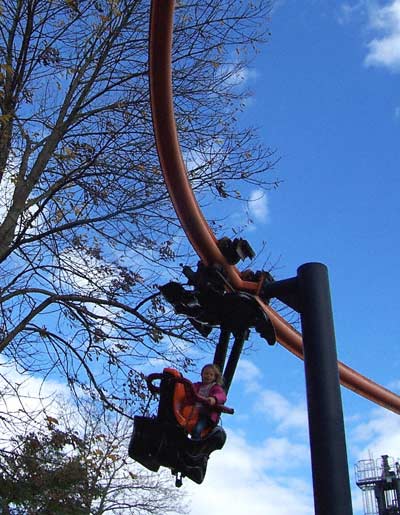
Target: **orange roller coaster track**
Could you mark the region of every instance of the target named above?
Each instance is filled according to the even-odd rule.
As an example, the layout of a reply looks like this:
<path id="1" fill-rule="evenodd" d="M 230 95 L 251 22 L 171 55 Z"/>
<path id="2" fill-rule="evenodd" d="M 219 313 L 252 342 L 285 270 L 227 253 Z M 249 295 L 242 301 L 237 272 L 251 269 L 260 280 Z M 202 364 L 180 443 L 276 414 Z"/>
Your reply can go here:
<path id="1" fill-rule="evenodd" d="M 174 115 L 172 80 L 172 68 L 171 64 L 174 10 L 175 4 L 174 0 L 152 0 L 150 29 L 149 58 L 150 93 L 154 132 L 161 167 L 171 200 L 181 224 L 192 246 L 202 261 L 207 265 L 218 263 L 224 267 L 231 283 L 237 290 L 246 291 L 256 295 L 258 284 L 242 280 L 239 272 L 236 267 L 229 265 L 217 246 L 217 240 L 202 214 L 191 187 L 181 152 Z M 400 415 L 400 396 L 399 396 L 338 361 L 340 380 L 342 385 L 375 403 Z M 278 342 L 299 358 L 303 358 L 302 335 L 277 313 L 258 298 L 259 302 L 269 317 L 275 329 Z"/>

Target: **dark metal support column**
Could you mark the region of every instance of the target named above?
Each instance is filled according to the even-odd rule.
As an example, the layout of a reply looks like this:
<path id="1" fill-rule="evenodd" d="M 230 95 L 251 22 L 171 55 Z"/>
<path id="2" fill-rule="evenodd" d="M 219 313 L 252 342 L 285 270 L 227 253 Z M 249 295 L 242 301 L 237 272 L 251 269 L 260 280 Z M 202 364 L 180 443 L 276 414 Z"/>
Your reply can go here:
<path id="1" fill-rule="evenodd" d="M 221 327 L 220 338 L 215 350 L 214 358 L 213 363 L 218 366 L 222 373 L 225 364 L 228 348 L 231 331 L 225 328 Z"/>
<path id="2" fill-rule="evenodd" d="M 311 455 L 313 475 L 315 515 L 352 515 L 351 495 L 350 490 L 343 416 L 338 370 L 335 338 L 327 268 L 319 263 L 308 263 L 298 267 L 298 290 L 303 340 L 308 409 Z"/>
<path id="3" fill-rule="evenodd" d="M 247 329 L 242 332 L 235 335 L 235 339 L 231 350 L 225 370 L 223 375 L 224 381 L 224 387 L 226 392 L 228 393 L 241 353 L 243 348 L 244 342 L 247 338 L 249 333 Z"/>

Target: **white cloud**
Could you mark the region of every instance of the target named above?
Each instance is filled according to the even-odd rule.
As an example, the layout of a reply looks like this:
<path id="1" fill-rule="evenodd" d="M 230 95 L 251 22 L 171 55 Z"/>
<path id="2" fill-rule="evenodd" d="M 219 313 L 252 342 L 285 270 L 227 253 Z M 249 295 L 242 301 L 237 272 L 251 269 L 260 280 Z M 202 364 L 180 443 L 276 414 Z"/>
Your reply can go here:
<path id="1" fill-rule="evenodd" d="M 313 505 L 310 456 L 308 442 L 298 431 L 290 431 L 282 437 L 279 427 L 283 419 L 289 417 L 289 412 L 295 411 L 295 407 L 281 395 L 271 391 L 260 389 L 263 374 L 260 368 L 249 359 L 241 359 L 234 380 L 240 384 L 242 401 L 248 406 L 248 413 L 255 409 L 258 414 L 248 419 L 235 415 L 235 424 L 242 429 L 227 429 L 228 438 L 224 449 L 213 453 L 210 458 L 206 477 L 201 487 L 186 480 L 184 484 L 191 497 L 191 508 L 190 515 L 197 515 L 216 512 L 220 515 L 242 515 L 247 512 L 256 515 L 288 515 L 294 513 L 301 515 L 313 513 Z M 260 414 L 267 417 L 269 421 L 268 437 L 252 442 L 255 421 Z M 258 399 L 254 402 L 256 391 Z M 268 411 L 272 406 L 273 412 Z M 227 424 L 231 422 L 225 419 Z"/>
<path id="2" fill-rule="evenodd" d="M 364 6 L 362 1 L 354 4 L 345 3 L 339 6 L 338 11 L 336 15 L 338 22 L 343 25 L 348 23 L 352 20 L 355 15 L 359 13 L 360 9 L 362 11 Z"/>
<path id="3" fill-rule="evenodd" d="M 260 388 L 264 373 L 255 363 L 244 358 L 240 361 L 235 380 L 239 384 L 242 398 L 252 415 L 248 420 L 236 418 L 236 427 L 240 426 L 240 430 L 227 430 L 228 438 L 224 449 L 211 455 L 205 480 L 201 487 L 185 480 L 184 487 L 191 496 L 191 515 L 197 515 L 216 512 L 217 505 L 219 515 L 241 515 L 246 512 L 255 515 L 267 515 L 308 514 L 313 513 L 313 494 L 308 436 L 306 432 L 307 422 L 307 412 L 305 399 L 297 402 L 275 391 Z M 397 415 L 371 405 L 371 410 L 364 414 L 357 413 L 347 418 L 347 429 L 350 471 L 359 459 L 368 459 L 371 451 L 376 459 L 385 453 L 396 458 L 400 455 L 400 419 Z M 355 515 L 363 512 L 362 496 L 351 472 L 352 500 Z M 255 426 L 259 424 L 260 412 L 268 422 L 268 437 L 257 441 Z M 254 396 L 257 391 L 257 401 L 252 406 L 247 401 Z"/>
<path id="4" fill-rule="evenodd" d="M 235 376 L 235 381 L 244 383 L 244 387 L 246 392 L 258 392 L 260 385 L 260 380 L 263 375 L 260 369 L 253 363 L 249 360 L 245 359 L 240 359 Z"/>
<path id="5" fill-rule="evenodd" d="M 400 0 L 392 0 L 388 5 L 379 6 L 374 3 L 369 3 L 369 23 L 372 30 L 378 32 L 378 35 L 368 43 L 368 54 L 365 60 L 366 66 L 380 66 L 385 67 L 394 71 L 400 71 Z"/>
<path id="6" fill-rule="evenodd" d="M 2 178 L 0 184 L 0 224 L 4 222 L 8 212 L 13 203 L 13 199 L 21 162 L 17 155 L 12 154 L 8 161 Z M 28 208 L 27 208 L 21 216 L 24 223 L 29 219 L 30 223 L 28 230 L 28 234 L 35 233 L 42 219 L 39 215 L 34 221 L 30 220 L 37 210 L 37 206 L 32 205 Z"/>
<path id="7" fill-rule="evenodd" d="M 293 403 L 279 393 L 271 390 L 264 390 L 259 397 L 258 404 L 258 409 L 267 415 L 278 424 L 277 430 L 298 429 L 306 433 L 308 425 L 307 414 L 307 410 L 305 402 L 297 403 Z"/>
<path id="8" fill-rule="evenodd" d="M 263 375 L 260 369 L 250 360 L 242 359 L 239 364 L 235 377 L 235 381 L 243 383 L 243 393 L 249 394 L 257 400 L 252 401 L 253 409 L 256 413 L 260 413 L 268 417 L 268 420 L 276 424 L 276 430 L 279 432 L 293 429 L 300 430 L 303 436 L 307 431 L 308 425 L 306 401 L 297 402 L 292 402 L 282 394 L 270 389 L 260 389 Z M 253 393 L 257 393 L 255 398 Z"/>
<path id="9" fill-rule="evenodd" d="M 0 417 L 1 419 L 0 436 L 3 446 L 7 441 L 11 434 L 15 434 L 20 428 L 22 431 L 28 421 L 32 430 L 35 424 L 41 424 L 45 415 L 55 415 L 54 400 L 62 398 L 66 403 L 70 398 L 70 391 L 66 385 L 50 379 L 45 380 L 38 376 L 34 376 L 27 373 L 23 374 L 18 372 L 16 364 L 11 361 L 7 361 L 2 357 L 0 357 Z"/>
<path id="10" fill-rule="evenodd" d="M 377 408 L 372 411 L 367 418 L 353 427 L 350 434 L 356 460 L 367 459 L 371 453 L 376 457 L 386 454 L 395 458 L 400 458 L 400 416 L 383 409 Z"/>
<path id="11" fill-rule="evenodd" d="M 337 12 L 337 19 L 340 24 L 346 24 L 354 20 L 361 19 L 366 20 L 366 26 L 369 36 L 369 40 L 367 44 L 367 54 L 364 61 L 366 66 L 372 66 L 383 67 L 393 71 L 400 71 L 400 0 L 389 0 L 385 1 L 373 0 L 357 0 L 359 1 L 345 2 L 340 5 Z"/>
<path id="12" fill-rule="evenodd" d="M 17 159 L 11 158 L 6 166 L 4 175 L 0 184 L 0 223 L 3 222 L 8 210 L 12 203 L 13 194 L 15 189 L 15 179 L 17 175 L 18 171 L 19 164 Z"/>
<path id="13" fill-rule="evenodd" d="M 255 68 L 250 68 L 242 64 L 234 58 L 231 64 L 225 64 L 218 67 L 219 71 L 220 78 L 223 78 L 225 84 L 238 87 L 243 87 L 250 81 L 258 78 L 258 72 Z"/>
<path id="14" fill-rule="evenodd" d="M 256 222 L 267 223 L 270 217 L 268 199 L 266 192 L 259 189 L 256 189 L 251 192 L 248 202 L 248 207 L 250 215 Z"/>
<path id="15" fill-rule="evenodd" d="M 217 513 L 221 515 L 241 515 L 248 513 L 255 515 L 291 515 L 295 513 L 299 515 L 308 515 L 313 512 L 312 487 L 309 481 L 300 479 L 295 475 L 296 463 L 302 463 L 308 451 L 300 446 L 295 446 L 285 439 L 268 439 L 259 447 L 251 446 L 243 437 L 230 432 L 226 445 L 222 451 L 217 451 L 211 455 L 205 480 L 201 486 L 191 484 L 187 484 L 185 489 L 191 493 L 191 515 L 204 515 L 204 513 Z M 280 468 L 284 465 L 285 469 Z"/>
<path id="16" fill-rule="evenodd" d="M 5 357 L 0 357 L 0 374 L 2 391 L 7 390 L 9 386 L 13 386 L 18 389 L 21 399 L 15 399 L 16 405 L 20 407 L 22 399 L 30 399 L 36 403 L 38 399 L 48 399 L 55 395 L 61 395 L 64 397 L 69 397 L 70 393 L 69 389 L 65 384 L 48 378 L 44 381 L 43 377 L 31 375 L 27 373 L 22 374 L 17 369 L 17 365 L 12 361 L 6 361 Z M 0 396 L 0 403 L 4 402 L 4 396 Z M 36 408 L 40 406 L 35 404 Z"/>
<path id="17" fill-rule="evenodd" d="M 235 415 L 236 427 L 240 426 L 240 430 L 227 430 L 228 438 L 225 447 L 211 455 L 205 480 L 201 487 L 185 480 L 184 487 L 191 495 L 191 515 L 200 515 L 217 512 L 221 515 L 242 515 L 247 512 L 256 515 L 268 515 L 307 514 L 314 513 L 309 444 L 306 432 L 307 420 L 306 401 L 297 402 L 275 391 L 260 388 L 264 373 L 255 363 L 244 358 L 239 364 L 235 379 L 240 385 L 241 397 L 252 415 L 248 420 L 240 419 Z M 353 413 L 346 420 L 348 443 L 349 467 L 351 472 L 356 461 L 368 458 L 371 451 L 376 459 L 385 453 L 396 458 L 400 456 L 400 417 L 383 409 L 372 406 L 367 413 Z M 350 472 L 354 514 L 363 514 L 362 494 L 355 484 L 354 474 Z M 268 437 L 258 442 L 255 428 L 260 412 L 268 422 Z M 256 392 L 257 396 L 256 404 L 252 406 L 247 402 Z"/>

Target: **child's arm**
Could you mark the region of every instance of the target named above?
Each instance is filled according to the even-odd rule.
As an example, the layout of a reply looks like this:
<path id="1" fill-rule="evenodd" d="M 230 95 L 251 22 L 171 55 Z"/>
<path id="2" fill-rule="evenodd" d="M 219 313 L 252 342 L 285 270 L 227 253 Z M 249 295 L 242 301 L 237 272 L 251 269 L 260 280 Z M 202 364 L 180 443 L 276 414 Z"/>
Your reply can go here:
<path id="1" fill-rule="evenodd" d="M 216 404 L 224 404 L 226 401 L 226 394 L 224 390 L 221 386 L 217 385 L 215 385 L 212 389 L 210 393 L 211 393 L 209 399 L 212 398 L 215 402 L 210 403 L 212 406 Z"/>

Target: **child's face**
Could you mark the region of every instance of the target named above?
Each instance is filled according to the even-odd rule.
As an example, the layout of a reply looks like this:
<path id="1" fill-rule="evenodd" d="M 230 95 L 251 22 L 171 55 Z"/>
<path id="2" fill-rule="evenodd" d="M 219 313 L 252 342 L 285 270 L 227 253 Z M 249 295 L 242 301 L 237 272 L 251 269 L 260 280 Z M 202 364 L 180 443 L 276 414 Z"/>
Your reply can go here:
<path id="1" fill-rule="evenodd" d="M 203 383 L 209 384 L 215 381 L 216 377 L 216 375 L 213 369 L 209 367 L 208 367 L 204 369 L 202 373 L 202 379 Z"/>

